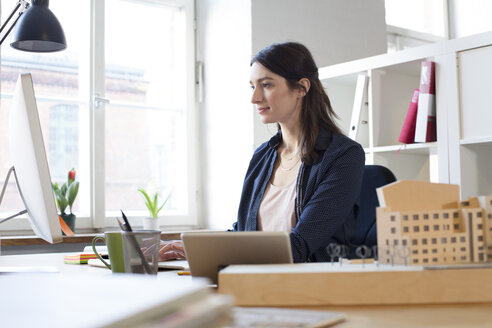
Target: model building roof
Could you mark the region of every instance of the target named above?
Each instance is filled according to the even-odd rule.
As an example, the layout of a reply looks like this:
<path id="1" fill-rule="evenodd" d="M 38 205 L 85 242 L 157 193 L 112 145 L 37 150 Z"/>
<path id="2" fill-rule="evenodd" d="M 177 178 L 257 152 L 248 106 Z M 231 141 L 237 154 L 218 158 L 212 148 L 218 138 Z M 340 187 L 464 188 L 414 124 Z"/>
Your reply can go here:
<path id="1" fill-rule="evenodd" d="M 444 209 L 448 209 L 457 208 L 460 198 L 458 185 L 434 183 L 410 180 L 401 180 L 379 188 L 377 190 L 378 199 L 381 207 L 388 211 L 410 211 Z"/>

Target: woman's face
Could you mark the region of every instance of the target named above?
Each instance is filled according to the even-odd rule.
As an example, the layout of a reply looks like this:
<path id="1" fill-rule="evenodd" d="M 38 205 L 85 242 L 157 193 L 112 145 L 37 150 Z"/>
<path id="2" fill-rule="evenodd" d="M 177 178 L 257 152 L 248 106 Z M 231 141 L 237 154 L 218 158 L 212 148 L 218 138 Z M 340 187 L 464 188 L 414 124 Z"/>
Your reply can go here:
<path id="1" fill-rule="evenodd" d="M 251 101 L 256 107 L 260 116 L 262 123 L 279 123 L 282 125 L 287 125 L 298 124 L 299 120 L 302 103 L 302 98 L 298 89 L 293 90 L 288 87 L 286 79 L 272 72 L 256 61 L 251 68 L 251 76 L 250 83 L 253 91 Z"/>

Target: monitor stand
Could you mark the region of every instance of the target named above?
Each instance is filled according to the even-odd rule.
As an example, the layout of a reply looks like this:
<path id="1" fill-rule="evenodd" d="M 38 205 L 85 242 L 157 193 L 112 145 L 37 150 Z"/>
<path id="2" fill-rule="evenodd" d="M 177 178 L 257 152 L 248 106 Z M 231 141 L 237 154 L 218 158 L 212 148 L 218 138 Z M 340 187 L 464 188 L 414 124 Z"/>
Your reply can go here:
<path id="1" fill-rule="evenodd" d="M 15 179 L 18 191 L 21 198 L 24 203 L 24 198 L 20 188 L 15 170 L 14 166 L 12 166 L 9 170 L 6 177 L 5 182 L 0 195 L 0 206 L 3 199 L 4 194 L 6 190 L 11 173 L 13 172 L 14 174 Z M 8 217 L 4 219 L 0 219 L 0 224 L 14 218 L 23 214 L 27 213 L 27 209 L 24 209 L 18 213 Z"/>
<path id="2" fill-rule="evenodd" d="M 52 273 L 59 272 L 58 268 L 51 266 L 6 266 L 0 265 L 0 274 L 11 273 L 34 273 L 32 272 L 41 273 Z M 25 204 L 24 198 L 20 188 L 14 166 L 12 166 L 9 170 L 6 177 L 4 185 L 0 194 L 0 206 L 3 199 L 11 174 L 14 173 L 14 176 L 20 197 Z M 3 219 L 0 219 L 0 224 L 28 212 L 26 208 L 18 213 Z M 0 253 L 1 256 L 1 250 Z"/>

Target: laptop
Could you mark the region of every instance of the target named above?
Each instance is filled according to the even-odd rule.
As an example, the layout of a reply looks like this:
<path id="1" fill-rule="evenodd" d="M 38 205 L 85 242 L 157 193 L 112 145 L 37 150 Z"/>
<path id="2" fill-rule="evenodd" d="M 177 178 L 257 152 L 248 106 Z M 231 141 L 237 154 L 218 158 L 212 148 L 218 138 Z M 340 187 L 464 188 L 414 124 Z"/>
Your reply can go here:
<path id="1" fill-rule="evenodd" d="M 190 269 L 193 277 L 207 277 L 211 280 L 213 284 L 217 284 L 218 274 L 219 270 L 231 264 L 266 264 L 293 263 L 289 234 L 286 232 L 272 232 L 250 231 L 248 232 L 184 232 L 181 235 Z"/>

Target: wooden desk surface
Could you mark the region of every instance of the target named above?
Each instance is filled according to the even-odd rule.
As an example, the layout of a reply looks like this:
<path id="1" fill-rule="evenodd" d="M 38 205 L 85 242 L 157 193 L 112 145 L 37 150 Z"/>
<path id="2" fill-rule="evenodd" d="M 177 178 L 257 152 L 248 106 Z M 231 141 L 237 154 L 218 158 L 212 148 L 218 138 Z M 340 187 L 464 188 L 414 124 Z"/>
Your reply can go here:
<path id="1" fill-rule="evenodd" d="M 345 322 L 337 324 L 336 328 L 355 327 L 369 327 L 390 328 L 398 327 L 402 328 L 427 327 L 492 327 L 492 304 L 455 304 L 451 305 L 406 305 L 384 306 L 338 306 L 306 307 L 306 309 L 335 311 L 346 313 L 347 318 Z M 112 272 L 103 268 L 91 267 L 87 265 L 72 265 L 63 263 L 63 253 L 46 254 L 14 255 L 0 256 L 0 266 L 54 266 L 61 272 L 53 274 L 89 274 L 95 276 L 110 276 Z M 191 276 L 179 276 L 173 271 L 159 272 L 158 279 L 191 281 Z"/>

